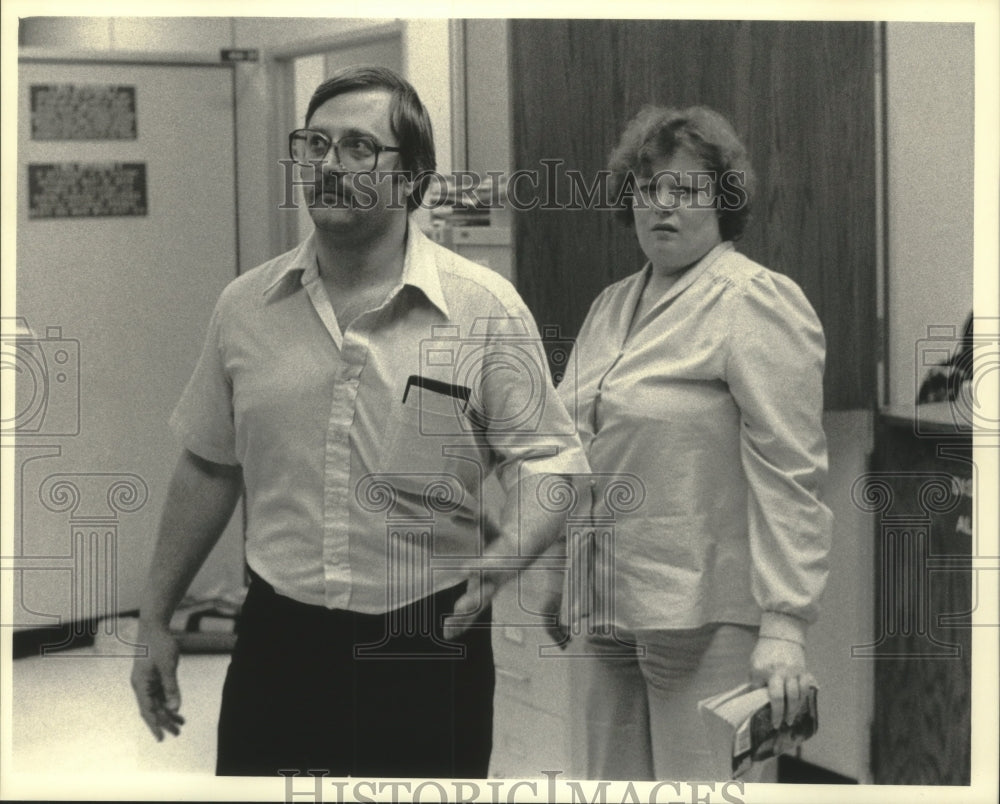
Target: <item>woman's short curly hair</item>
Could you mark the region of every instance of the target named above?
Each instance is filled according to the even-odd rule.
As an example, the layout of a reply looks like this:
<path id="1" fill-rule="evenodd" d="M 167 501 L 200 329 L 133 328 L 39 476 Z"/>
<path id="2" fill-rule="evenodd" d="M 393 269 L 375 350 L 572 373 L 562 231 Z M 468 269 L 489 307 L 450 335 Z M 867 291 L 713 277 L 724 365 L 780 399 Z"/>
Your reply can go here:
<path id="1" fill-rule="evenodd" d="M 681 109 L 650 105 L 643 108 L 627 125 L 609 160 L 611 198 L 620 200 L 614 214 L 627 225 L 634 223 L 630 196 L 625 185 L 651 173 L 652 162 L 673 157 L 678 150 L 685 149 L 695 156 L 714 177 L 713 186 L 721 235 L 724 240 L 736 240 L 742 235 L 747 224 L 754 187 L 754 177 L 745 146 L 729 122 L 720 114 L 705 106 L 697 106 Z"/>

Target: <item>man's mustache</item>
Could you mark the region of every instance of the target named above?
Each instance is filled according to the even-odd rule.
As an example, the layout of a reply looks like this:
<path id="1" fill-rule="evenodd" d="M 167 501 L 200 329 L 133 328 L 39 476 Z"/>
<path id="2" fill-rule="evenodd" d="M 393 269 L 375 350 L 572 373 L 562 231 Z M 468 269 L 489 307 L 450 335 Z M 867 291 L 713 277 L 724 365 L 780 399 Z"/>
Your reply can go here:
<path id="1" fill-rule="evenodd" d="M 318 177 L 315 185 L 317 191 L 320 195 L 349 196 L 351 191 L 348 187 L 351 183 L 347 174 L 342 172 L 332 172 L 323 171 Z"/>

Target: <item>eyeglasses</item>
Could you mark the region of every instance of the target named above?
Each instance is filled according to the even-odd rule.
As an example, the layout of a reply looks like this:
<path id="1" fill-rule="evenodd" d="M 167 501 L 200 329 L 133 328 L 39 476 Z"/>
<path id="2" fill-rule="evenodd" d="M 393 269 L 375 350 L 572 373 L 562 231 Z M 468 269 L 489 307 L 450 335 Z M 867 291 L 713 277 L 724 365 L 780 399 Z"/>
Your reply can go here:
<path id="1" fill-rule="evenodd" d="M 311 165 L 324 160 L 332 147 L 337 163 L 349 172 L 371 172 L 376 169 L 380 152 L 402 152 L 400 147 L 380 145 L 373 137 L 352 135 L 346 136 L 335 142 L 321 132 L 309 129 L 298 129 L 289 134 L 289 153 L 293 161 L 301 165 Z"/>
<path id="2" fill-rule="evenodd" d="M 634 189 L 633 205 L 645 208 L 651 205 L 658 210 L 676 210 L 683 207 L 702 208 L 714 208 L 714 196 L 711 184 L 704 184 L 696 179 L 689 183 L 679 183 L 666 172 L 653 177 L 652 179 L 644 178 L 637 179 Z"/>

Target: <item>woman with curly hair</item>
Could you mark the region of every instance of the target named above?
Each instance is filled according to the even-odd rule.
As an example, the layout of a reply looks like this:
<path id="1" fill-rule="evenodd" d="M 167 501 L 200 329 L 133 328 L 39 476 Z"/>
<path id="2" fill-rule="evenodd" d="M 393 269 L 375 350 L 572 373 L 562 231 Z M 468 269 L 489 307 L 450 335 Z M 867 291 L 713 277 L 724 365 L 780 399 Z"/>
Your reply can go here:
<path id="1" fill-rule="evenodd" d="M 574 715 L 587 743 L 581 777 L 605 779 L 712 779 L 714 765 L 697 701 L 749 680 L 768 688 L 774 722 L 791 721 L 815 681 L 807 666 L 804 642 L 826 579 L 832 517 L 818 495 L 828 465 L 821 419 L 825 343 L 820 321 L 795 282 L 742 256 L 733 248 L 748 222 L 754 182 L 745 147 L 725 118 L 710 109 L 647 107 L 629 123 L 610 159 L 614 196 L 623 200 L 616 214 L 632 228 L 648 261 L 639 271 L 606 288 L 594 302 L 578 336 L 574 361 L 560 388 L 578 404 L 578 428 L 592 467 L 595 499 L 600 497 L 602 479 L 629 474 L 642 482 L 644 504 L 615 518 L 614 539 L 595 539 L 591 549 L 597 573 L 585 641 L 586 660 L 574 661 Z"/>

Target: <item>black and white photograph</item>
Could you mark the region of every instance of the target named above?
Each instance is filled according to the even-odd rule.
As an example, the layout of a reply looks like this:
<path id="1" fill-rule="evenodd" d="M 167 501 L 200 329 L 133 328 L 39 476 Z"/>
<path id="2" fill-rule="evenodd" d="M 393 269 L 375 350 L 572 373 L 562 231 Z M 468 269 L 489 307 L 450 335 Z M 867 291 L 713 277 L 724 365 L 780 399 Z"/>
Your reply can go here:
<path id="1" fill-rule="evenodd" d="M 450 3 L 431 6 L 190 2 L 137 5 L 10 0 L 2 6 L 2 407 L 0 423 L 0 800 L 164 800 L 554 802 L 994 802 L 1000 794 L 1000 529 L 997 516 L 1000 449 L 1000 3 L 988 0 L 949 4 L 800 2 Z"/>

